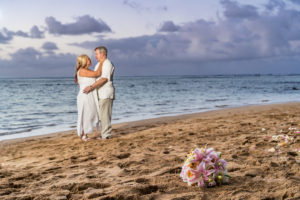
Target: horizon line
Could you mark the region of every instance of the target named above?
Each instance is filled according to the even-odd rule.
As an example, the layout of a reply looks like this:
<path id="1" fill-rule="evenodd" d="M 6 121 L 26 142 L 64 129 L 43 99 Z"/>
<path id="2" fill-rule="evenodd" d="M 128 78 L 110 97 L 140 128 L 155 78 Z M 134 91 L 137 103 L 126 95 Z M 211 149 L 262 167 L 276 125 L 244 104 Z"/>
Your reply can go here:
<path id="1" fill-rule="evenodd" d="M 270 75 L 281 76 L 287 76 L 300 75 L 300 74 L 296 73 L 289 73 L 285 74 L 281 73 L 238 73 L 234 74 L 197 74 L 199 75 L 191 74 L 180 74 L 182 75 L 176 74 L 171 74 L 153 75 L 117 75 L 113 77 L 145 77 L 164 76 L 195 76 L 193 77 L 200 76 L 234 76 L 238 75 L 251 76 Z M 73 76 L 36 76 L 28 77 L 14 76 L 2 77 L 0 76 L 1 79 L 17 78 L 18 79 L 43 78 L 73 78 Z"/>

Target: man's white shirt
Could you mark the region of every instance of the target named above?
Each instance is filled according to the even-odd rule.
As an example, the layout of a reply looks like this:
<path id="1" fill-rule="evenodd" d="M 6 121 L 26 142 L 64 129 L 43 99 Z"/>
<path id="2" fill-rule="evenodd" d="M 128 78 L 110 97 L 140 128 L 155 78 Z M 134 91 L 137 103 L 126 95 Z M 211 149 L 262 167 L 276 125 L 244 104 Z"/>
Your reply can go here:
<path id="1" fill-rule="evenodd" d="M 101 77 L 100 75 L 97 79 L 96 77 L 96 81 L 100 79 L 101 78 L 107 78 L 107 82 L 103 85 L 97 89 L 98 97 L 100 99 L 105 99 L 107 98 L 114 99 L 114 92 L 113 79 L 114 67 L 109 59 L 106 59 L 103 64 L 102 68 Z M 95 67 L 94 70 L 95 72 L 97 70 L 100 64 L 99 62 L 98 62 Z"/>

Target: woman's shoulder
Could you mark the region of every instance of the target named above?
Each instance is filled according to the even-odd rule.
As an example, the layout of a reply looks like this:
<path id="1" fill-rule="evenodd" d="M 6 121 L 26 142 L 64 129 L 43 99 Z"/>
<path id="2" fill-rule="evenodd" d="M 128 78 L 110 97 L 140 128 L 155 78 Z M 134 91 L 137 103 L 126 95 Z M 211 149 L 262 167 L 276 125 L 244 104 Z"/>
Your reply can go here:
<path id="1" fill-rule="evenodd" d="M 92 71 L 93 70 L 82 68 L 81 67 L 78 71 L 79 75 L 84 76 L 85 76 L 85 75 L 88 71 Z"/>

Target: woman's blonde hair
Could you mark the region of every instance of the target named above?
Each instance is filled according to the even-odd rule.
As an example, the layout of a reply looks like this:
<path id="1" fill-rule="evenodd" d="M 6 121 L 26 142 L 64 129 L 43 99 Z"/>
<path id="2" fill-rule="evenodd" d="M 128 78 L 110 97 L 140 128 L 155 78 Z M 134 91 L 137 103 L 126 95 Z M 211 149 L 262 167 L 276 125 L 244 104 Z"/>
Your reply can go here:
<path id="1" fill-rule="evenodd" d="M 80 68 L 86 68 L 87 66 L 88 61 L 90 61 L 91 64 L 91 60 L 87 55 L 83 54 L 83 55 L 78 56 L 76 62 L 75 78 L 75 82 L 77 83 L 77 72 L 78 72 Z"/>

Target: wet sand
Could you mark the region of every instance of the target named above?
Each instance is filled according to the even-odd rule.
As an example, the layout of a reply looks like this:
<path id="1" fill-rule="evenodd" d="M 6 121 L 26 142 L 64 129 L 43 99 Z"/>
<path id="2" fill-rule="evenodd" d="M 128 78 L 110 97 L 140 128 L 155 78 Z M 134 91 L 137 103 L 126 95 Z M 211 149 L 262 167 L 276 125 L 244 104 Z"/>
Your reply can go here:
<path id="1" fill-rule="evenodd" d="M 40 136 L 4 141 L 0 142 L 0 199 L 126 199 L 171 199 L 175 200 L 198 199 L 300 199 L 300 166 L 295 149 L 300 148 L 300 126 L 300 102 L 253 106 L 226 109 L 201 113 L 159 118 L 119 124 L 113 126 L 113 138 L 109 140 L 93 140 L 86 142 L 81 141 L 74 130 L 70 131 Z M 203 147 L 207 145 L 222 153 L 222 157 L 228 162 L 228 170 L 232 178 L 228 184 L 209 188 L 190 187 L 180 179 L 179 174 L 186 155 L 194 146 Z M 281 153 L 268 151 L 271 147 L 276 147 L 277 142 L 269 140 L 271 136 L 284 133 L 294 137 L 293 141 L 280 148 Z"/>

